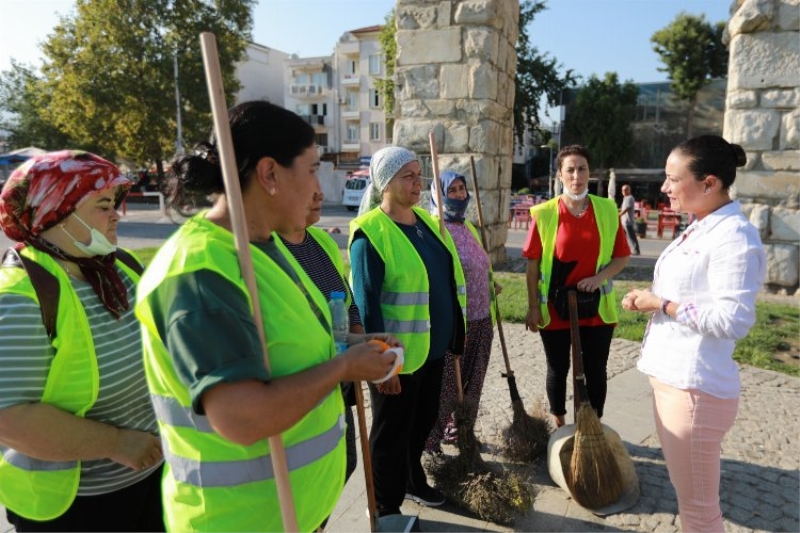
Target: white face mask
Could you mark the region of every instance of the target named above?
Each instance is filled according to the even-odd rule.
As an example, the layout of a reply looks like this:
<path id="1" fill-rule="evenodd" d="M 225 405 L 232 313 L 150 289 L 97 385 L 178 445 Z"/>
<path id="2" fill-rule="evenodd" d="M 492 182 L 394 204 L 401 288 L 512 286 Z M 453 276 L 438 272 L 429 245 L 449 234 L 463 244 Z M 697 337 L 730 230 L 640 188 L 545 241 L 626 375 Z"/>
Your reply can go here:
<path id="1" fill-rule="evenodd" d="M 109 241 L 100 231 L 88 225 L 79 217 L 75 214 L 75 218 L 90 230 L 90 241 L 87 246 L 78 240 L 67 230 L 62 223 L 61 228 L 73 241 L 73 245 L 81 252 L 89 256 L 102 256 L 107 255 L 116 251 L 117 246 Z"/>
<path id="2" fill-rule="evenodd" d="M 587 189 L 583 191 L 583 192 L 576 195 L 570 193 L 565 190 L 564 193 L 565 194 L 570 198 L 575 201 L 578 201 L 584 199 L 588 194 L 588 187 Z"/>

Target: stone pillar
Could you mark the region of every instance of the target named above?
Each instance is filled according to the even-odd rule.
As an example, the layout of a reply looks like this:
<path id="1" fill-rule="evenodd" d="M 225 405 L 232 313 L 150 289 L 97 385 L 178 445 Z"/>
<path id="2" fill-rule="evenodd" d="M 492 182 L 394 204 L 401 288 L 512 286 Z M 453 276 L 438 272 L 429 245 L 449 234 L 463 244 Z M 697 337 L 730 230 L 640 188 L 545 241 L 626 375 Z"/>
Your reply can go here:
<path id="1" fill-rule="evenodd" d="M 727 29 L 730 60 L 723 136 L 730 142 L 740 144 L 747 153 L 748 164 L 737 172 L 733 193 L 741 202 L 745 213 L 759 230 L 767 252 L 768 262 L 767 285 L 769 289 L 784 293 L 799 295 L 798 286 L 800 279 L 800 165 L 800 0 L 735 0 Z"/>
<path id="2" fill-rule="evenodd" d="M 421 155 L 430 155 L 429 132 L 434 131 L 437 146 L 439 170 L 451 169 L 467 176 L 468 189 L 473 190 L 469 156 L 474 156 L 483 212 L 493 262 L 506 260 L 505 246 L 510 195 L 513 147 L 513 107 L 514 103 L 519 2 L 509 0 L 397 0 L 396 9 L 398 54 L 396 67 L 397 115 L 394 131 L 394 144 L 414 150 Z M 473 194 L 469 215 L 471 221 L 478 221 Z M 422 207 L 428 208 L 428 201 L 424 198 Z"/>

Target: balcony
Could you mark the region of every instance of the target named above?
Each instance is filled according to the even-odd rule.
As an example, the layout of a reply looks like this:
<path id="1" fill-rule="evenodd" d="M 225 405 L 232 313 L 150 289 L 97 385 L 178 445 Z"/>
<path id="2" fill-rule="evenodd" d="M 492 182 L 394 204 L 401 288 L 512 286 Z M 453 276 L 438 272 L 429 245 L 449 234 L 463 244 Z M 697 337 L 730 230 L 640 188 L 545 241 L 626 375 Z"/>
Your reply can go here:
<path id="1" fill-rule="evenodd" d="M 360 75 L 357 73 L 352 73 L 350 74 L 344 74 L 342 77 L 341 84 L 344 86 L 356 86 L 360 84 Z"/>
<path id="2" fill-rule="evenodd" d="M 360 119 L 360 110 L 356 108 L 344 107 L 341 110 L 341 117 L 344 119 L 356 119 L 356 120 Z"/>
<path id="3" fill-rule="evenodd" d="M 300 115 L 302 119 L 312 126 L 325 126 L 325 115 Z"/>
<path id="4" fill-rule="evenodd" d="M 353 140 L 347 139 L 342 145 L 342 152 L 360 152 L 361 146 L 360 142 L 357 140 Z"/>
<path id="5" fill-rule="evenodd" d="M 359 42 L 355 40 L 351 41 L 340 41 L 337 46 L 339 54 L 351 56 L 359 54 Z"/>
<path id="6" fill-rule="evenodd" d="M 321 96 L 327 88 L 316 84 L 292 84 L 290 87 L 290 95 L 294 97 L 314 97 Z"/>

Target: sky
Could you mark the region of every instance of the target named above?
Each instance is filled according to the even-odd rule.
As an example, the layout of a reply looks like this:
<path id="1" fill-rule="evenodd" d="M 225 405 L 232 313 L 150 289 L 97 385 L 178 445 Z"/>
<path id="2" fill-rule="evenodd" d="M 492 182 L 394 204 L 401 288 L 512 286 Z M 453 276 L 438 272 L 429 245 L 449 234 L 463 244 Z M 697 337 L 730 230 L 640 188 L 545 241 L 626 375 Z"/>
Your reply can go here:
<path id="1" fill-rule="evenodd" d="M 657 71 L 661 64 L 649 41 L 653 33 L 666 26 L 682 11 L 696 15 L 704 14 L 711 23 L 728 19 L 731 0 L 547 0 L 548 9 L 539 13 L 528 29 L 531 42 L 539 51 L 557 59 L 564 69 L 569 68 L 585 78 L 595 74 L 600 78 L 607 72 L 616 72 L 621 81 L 631 80 L 637 83 L 667 81 L 667 74 Z M 260 0 L 254 12 L 253 42 L 285 52 L 306 56 L 330 55 L 337 41 L 346 31 L 382 23 L 395 4 L 395 0 Z M 8 70 L 12 57 L 22 63 L 39 65 L 41 58 L 40 44 L 45 40 L 59 20 L 58 15 L 71 14 L 75 0 L 0 0 L 0 18 L 3 22 L 0 34 L 0 70 Z"/>

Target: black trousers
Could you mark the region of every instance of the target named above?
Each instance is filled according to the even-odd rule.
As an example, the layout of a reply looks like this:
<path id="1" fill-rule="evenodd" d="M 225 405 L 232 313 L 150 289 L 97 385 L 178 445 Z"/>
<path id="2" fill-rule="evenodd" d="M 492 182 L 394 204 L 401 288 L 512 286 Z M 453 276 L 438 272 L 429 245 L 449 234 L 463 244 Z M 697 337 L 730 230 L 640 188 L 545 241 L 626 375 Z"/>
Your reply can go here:
<path id="1" fill-rule="evenodd" d="M 412 374 L 400 375 L 401 393 L 397 395 L 387 395 L 378 393 L 374 385 L 369 384 L 373 417 L 370 439 L 370 449 L 373 466 L 373 477 L 378 510 L 397 511 L 405 498 L 405 492 L 420 489 L 428 484 L 421 462 L 421 458 L 426 440 L 436 420 L 438 413 L 444 363 L 445 358 L 433 361 L 429 360 L 419 369 Z"/>
<path id="2" fill-rule="evenodd" d="M 615 325 L 602 325 L 604 326 L 580 327 L 580 338 L 583 355 L 583 365 L 589 399 L 598 416 L 602 418 L 607 392 L 607 366 L 610 347 Z M 562 330 L 540 330 L 547 363 L 546 389 L 551 413 L 557 416 L 566 415 L 566 385 L 571 363 L 571 338 L 569 329 Z"/>
<path id="3" fill-rule="evenodd" d="M 24 518 L 9 510 L 6 510 L 8 521 L 16 527 L 16 532 L 165 532 L 161 492 L 163 465 L 146 478 L 133 485 L 111 493 L 95 496 L 78 496 L 66 512 L 57 518 L 49 521 L 36 521 Z"/>

